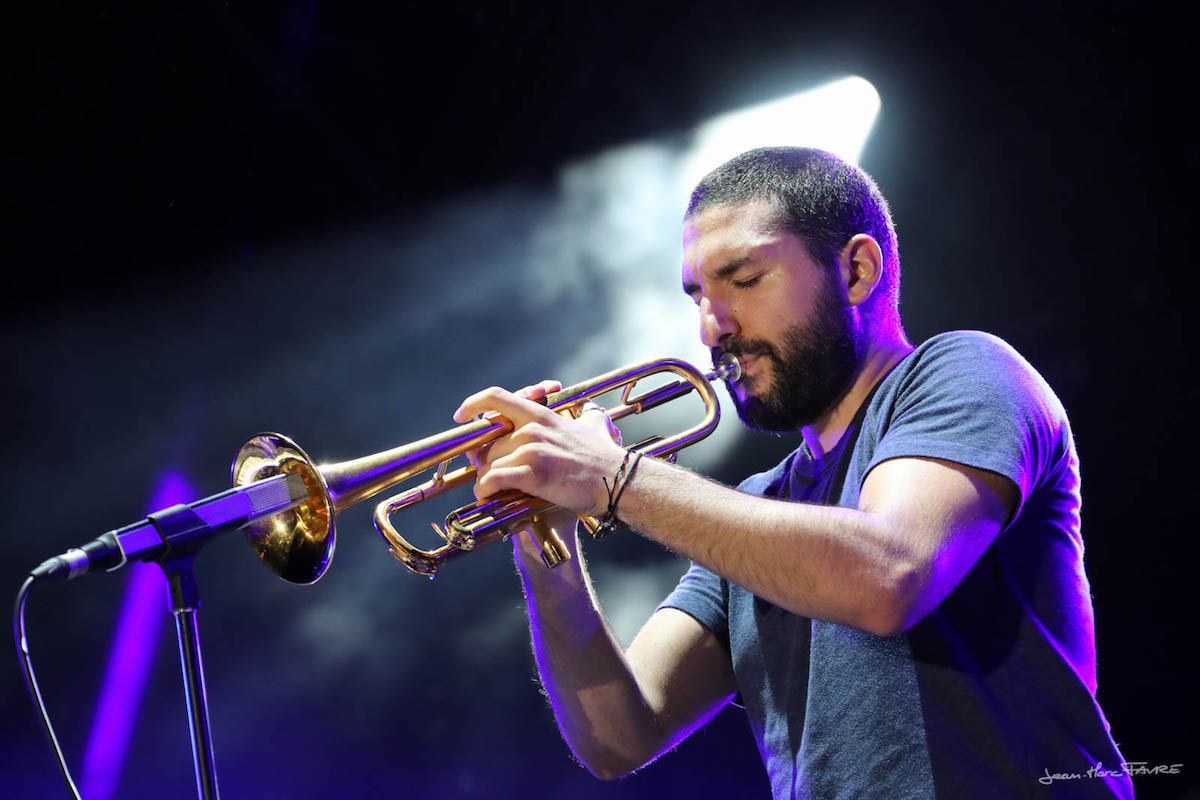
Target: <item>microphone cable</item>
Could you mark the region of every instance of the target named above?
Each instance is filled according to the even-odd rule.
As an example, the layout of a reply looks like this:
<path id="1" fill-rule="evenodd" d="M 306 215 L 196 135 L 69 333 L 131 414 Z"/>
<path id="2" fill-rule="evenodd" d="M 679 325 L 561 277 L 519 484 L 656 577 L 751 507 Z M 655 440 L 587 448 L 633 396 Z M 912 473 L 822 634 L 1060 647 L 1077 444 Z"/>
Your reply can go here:
<path id="1" fill-rule="evenodd" d="M 23 676 L 32 702 L 39 715 L 42 726 L 56 759 L 59 770 L 67 788 L 74 800 L 80 800 L 80 794 L 72 778 L 53 728 L 43 699 L 35 677 L 25 635 L 24 614 L 25 605 L 30 589 L 35 581 L 34 576 L 29 575 L 21 587 L 14 603 L 13 626 L 17 650 Z"/>

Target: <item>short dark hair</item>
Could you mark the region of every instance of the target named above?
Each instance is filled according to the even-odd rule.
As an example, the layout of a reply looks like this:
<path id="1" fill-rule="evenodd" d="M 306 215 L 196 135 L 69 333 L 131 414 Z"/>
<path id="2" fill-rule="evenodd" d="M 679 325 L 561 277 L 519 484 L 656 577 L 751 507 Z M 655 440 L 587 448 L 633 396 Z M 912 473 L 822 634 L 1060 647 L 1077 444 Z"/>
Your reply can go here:
<path id="1" fill-rule="evenodd" d="M 804 243 L 811 257 L 832 269 L 836 263 L 836 257 L 852 236 L 861 233 L 869 234 L 879 244 L 884 260 L 882 276 L 876 290 L 881 302 L 871 299 L 876 308 L 885 313 L 895 313 L 898 308 L 900 263 L 896 236 L 888 204 L 872 178 L 860 168 L 822 150 L 797 147 L 766 147 L 748 151 L 730 160 L 708 173 L 692 192 L 685 219 L 712 207 L 737 204 L 758 199 L 772 200 L 778 211 L 778 229 L 798 236 Z"/>

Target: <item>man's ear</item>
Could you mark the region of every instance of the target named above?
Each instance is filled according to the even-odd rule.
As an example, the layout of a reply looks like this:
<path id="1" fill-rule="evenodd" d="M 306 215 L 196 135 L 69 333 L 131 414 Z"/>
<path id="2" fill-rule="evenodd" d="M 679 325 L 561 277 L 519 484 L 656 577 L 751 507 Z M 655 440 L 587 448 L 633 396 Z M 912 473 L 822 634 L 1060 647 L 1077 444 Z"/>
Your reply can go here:
<path id="1" fill-rule="evenodd" d="M 881 250 L 875 239 L 867 234 L 855 234 L 846 244 L 839 257 L 839 266 L 846 290 L 849 306 L 860 306 L 870 297 L 882 278 L 884 264 Z"/>

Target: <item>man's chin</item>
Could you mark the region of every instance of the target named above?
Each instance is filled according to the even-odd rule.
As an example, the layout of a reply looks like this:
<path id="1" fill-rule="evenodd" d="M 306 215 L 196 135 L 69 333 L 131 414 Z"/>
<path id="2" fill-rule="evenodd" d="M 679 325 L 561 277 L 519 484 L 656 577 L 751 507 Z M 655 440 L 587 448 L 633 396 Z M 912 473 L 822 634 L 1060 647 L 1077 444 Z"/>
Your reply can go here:
<path id="1" fill-rule="evenodd" d="M 760 397 L 739 381 L 731 394 L 738 417 L 749 429 L 776 434 L 785 434 L 792 433 L 815 421 L 815 415 L 807 413 L 801 408 L 780 406 L 770 398 Z"/>
<path id="2" fill-rule="evenodd" d="M 736 409 L 740 417 L 744 419 L 747 414 L 753 414 L 755 409 L 761 408 L 763 404 L 763 400 L 757 396 L 745 386 L 740 383 L 731 390 L 731 395 Z"/>
<path id="3" fill-rule="evenodd" d="M 767 432 L 778 432 L 764 422 L 768 422 L 763 401 L 751 393 L 747 392 L 737 392 L 733 397 L 735 409 L 739 418 L 744 425 L 753 430 Z"/>

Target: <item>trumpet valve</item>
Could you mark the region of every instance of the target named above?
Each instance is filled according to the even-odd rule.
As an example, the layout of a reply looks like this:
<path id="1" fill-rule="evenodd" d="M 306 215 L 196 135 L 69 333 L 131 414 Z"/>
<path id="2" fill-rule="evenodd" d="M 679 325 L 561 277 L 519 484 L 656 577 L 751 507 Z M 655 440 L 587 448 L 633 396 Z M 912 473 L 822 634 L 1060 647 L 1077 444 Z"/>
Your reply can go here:
<path id="1" fill-rule="evenodd" d="M 539 552 L 544 563 L 548 568 L 553 568 L 570 559 L 570 553 L 565 544 L 556 531 L 540 518 L 535 518 L 529 529 L 530 534 L 538 548 Z"/>

